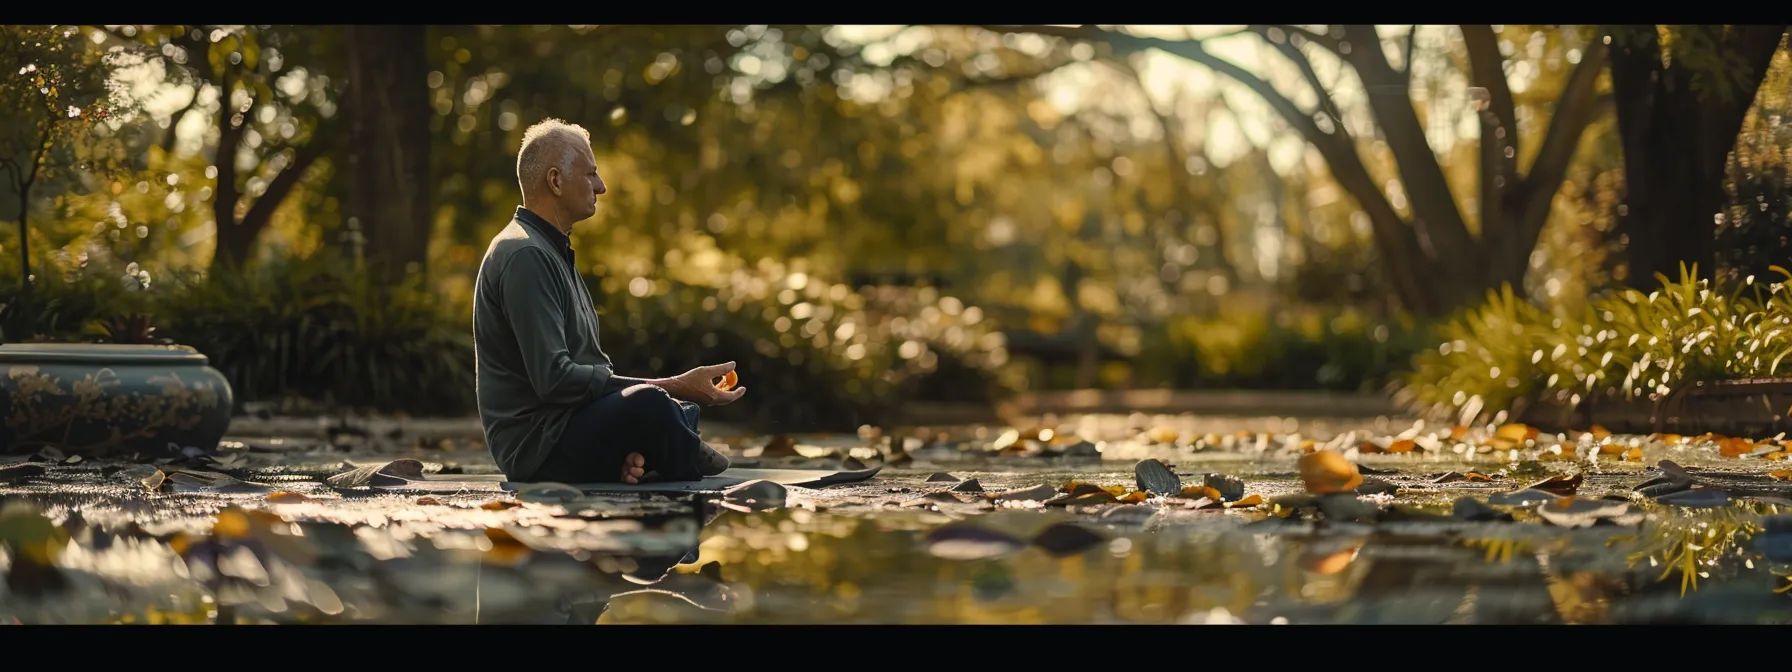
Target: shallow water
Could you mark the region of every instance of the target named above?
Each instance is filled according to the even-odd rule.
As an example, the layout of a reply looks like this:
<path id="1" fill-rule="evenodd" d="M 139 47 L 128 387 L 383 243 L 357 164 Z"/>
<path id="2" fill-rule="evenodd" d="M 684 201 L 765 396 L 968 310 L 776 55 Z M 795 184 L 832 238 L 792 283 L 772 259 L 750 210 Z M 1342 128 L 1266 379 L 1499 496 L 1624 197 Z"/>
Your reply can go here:
<path id="1" fill-rule="evenodd" d="M 1137 504 L 1059 506 L 987 496 L 1077 481 L 1136 490 L 1133 464 L 1148 457 L 1172 463 L 1183 484 L 1200 484 L 1206 472 L 1242 479 L 1246 494 L 1285 503 L 1305 489 L 1296 473 L 1300 437 L 1258 435 L 1156 445 L 1142 437 L 1105 437 L 1098 456 L 1072 459 L 1009 440 L 989 430 L 922 446 L 869 482 L 814 490 L 790 487 L 784 505 L 765 510 L 738 497 L 587 496 L 570 501 L 519 502 L 508 492 L 429 493 L 329 488 L 320 477 L 397 456 L 421 457 L 445 472 L 489 470 L 477 451 L 259 450 L 238 444 L 211 470 L 239 476 L 203 482 L 170 475 L 151 493 L 141 465 L 40 463 L 42 475 L 11 479 L 0 462 L 1 621 L 28 623 L 380 622 L 385 623 L 1537 623 L 1792 622 L 1788 531 L 1763 532 L 1763 517 L 1782 513 L 1788 483 L 1765 476 L 1788 462 L 1721 456 L 1712 442 L 1622 438 L 1643 450 L 1634 460 L 1565 438 L 1541 436 L 1514 451 L 1477 452 L 1475 437 L 1405 454 L 1360 454 L 1361 443 L 1431 435 L 1387 426 L 1325 438 L 1394 492 L 1355 499 L 1376 513 L 1358 522 L 1294 507 L 1189 508 L 1193 499 L 1156 497 Z M 1488 497 L 1568 472 L 1582 474 L 1577 499 L 1626 498 L 1641 522 L 1568 528 L 1540 518 L 1536 505 L 1499 507 L 1513 522 L 1473 522 L 1448 516 L 1455 499 Z M 1746 498 L 1702 509 L 1667 505 L 1636 495 L 1632 487 L 1660 474 L 1665 459 Z M 844 450 L 875 463 L 874 441 L 853 437 L 799 438 L 799 455 Z M 765 457 L 754 440 L 742 439 L 740 457 L 770 465 L 831 466 L 841 458 Z M 1485 474 L 1489 480 L 1438 480 L 1448 472 Z M 966 479 L 976 479 L 984 492 L 947 492 Z"/>

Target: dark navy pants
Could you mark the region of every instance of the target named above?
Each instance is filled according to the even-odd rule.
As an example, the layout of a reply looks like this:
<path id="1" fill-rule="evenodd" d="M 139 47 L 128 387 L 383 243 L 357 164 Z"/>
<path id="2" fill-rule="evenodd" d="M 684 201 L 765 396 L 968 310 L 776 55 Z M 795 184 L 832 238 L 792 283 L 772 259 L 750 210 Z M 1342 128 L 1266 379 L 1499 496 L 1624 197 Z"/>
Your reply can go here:
<path id="1" fill-rule="evenodd" d="M 698 430 L 700 406 L 675 399 L 657 386 L 643 384 L 630 387 L 593 400 L 573 413 L 559 440 L 531 480 L 537 482 L 583 483 L 588 482 L 621 482 L 624 459 L 629 453 L 640 453 L 645 459 L 645 471 L 658 473 L 656 480 L 700 480 L 699 459 L 702 443 Z"/>

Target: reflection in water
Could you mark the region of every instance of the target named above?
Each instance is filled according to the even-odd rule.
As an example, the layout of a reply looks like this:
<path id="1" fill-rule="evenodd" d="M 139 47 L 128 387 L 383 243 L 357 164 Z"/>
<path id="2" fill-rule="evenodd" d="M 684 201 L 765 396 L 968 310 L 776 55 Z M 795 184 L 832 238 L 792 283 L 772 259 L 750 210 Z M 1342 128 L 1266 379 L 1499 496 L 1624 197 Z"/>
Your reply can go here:
<path id="1" fill-rule="evenodd" d="M 955 505 L 820 509 L 811 502 L 752 512 L 704 498 L 658 502 L 577 501 L 549 507 L 470 499 L 426 508 L 400 497 L 242 509 L 195 498 L 172 508 L 187 515 L 145 516 L 131 503 L 95 496 L 65 500 L 12 498 L 0 514 L 0 621 L 165 623 L 268 622 L 517 623 L 1542 623 L 1763 622 L 1792 620 L 1792 530 L 1776 505 L 1752 502 L 1694 509 L 1639 502 L 1643 523 L 1569 528 L 1543 523 L 1534 510 L 1508 506 L 1518 521 L 1474 522 L 1417 509 L 1376 524 L 1306 520 L 1267 511 L 1175 510 L 1144 505 L 986 511 Z"/>

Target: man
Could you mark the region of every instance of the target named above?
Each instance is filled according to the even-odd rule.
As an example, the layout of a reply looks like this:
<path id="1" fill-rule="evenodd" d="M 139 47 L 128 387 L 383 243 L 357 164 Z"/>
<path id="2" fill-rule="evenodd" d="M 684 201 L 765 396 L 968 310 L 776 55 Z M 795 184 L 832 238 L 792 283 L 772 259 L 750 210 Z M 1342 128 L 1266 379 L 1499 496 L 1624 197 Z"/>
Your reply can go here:
<path id="1" fill-rule="evenodd" d="M 586 129 L 552 118 L 526 129 L 516 165 L 522 201 L 511 222 L 492 240 L 476 278 L 474 316 L 478 404 L 488 446 L 503 473 L 512 481 L 603 482 L 637 483 L 647 479 L 693 480 L 725 470 L 729 460 L 698 438 L 698 405 L 727 404 L 743 396 L 744 386 L 723 392 L 712 381 L 735 368 L 734 362 L 697 368 L 676 377 L 649 380 L 616 375 L 598 340 L 598 317 L 577 268 L 568 236 L 573 225 L 596 214 L 597 198 L 608 190 L 599 175 Z"/>

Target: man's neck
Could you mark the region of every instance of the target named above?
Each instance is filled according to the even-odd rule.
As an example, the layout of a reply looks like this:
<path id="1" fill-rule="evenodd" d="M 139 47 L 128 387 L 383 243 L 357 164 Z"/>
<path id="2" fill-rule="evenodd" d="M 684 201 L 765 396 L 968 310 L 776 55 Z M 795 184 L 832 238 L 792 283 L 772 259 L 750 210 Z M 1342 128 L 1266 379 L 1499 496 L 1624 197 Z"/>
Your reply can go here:
<path id="1" fill-rule="evenodd" d="M 525 202 L 523 207 L 543 220 L 565 235 L 570 236 L 572 225 L 571 219 L 551 206 L 540 204 L 532 204 Z"/>

